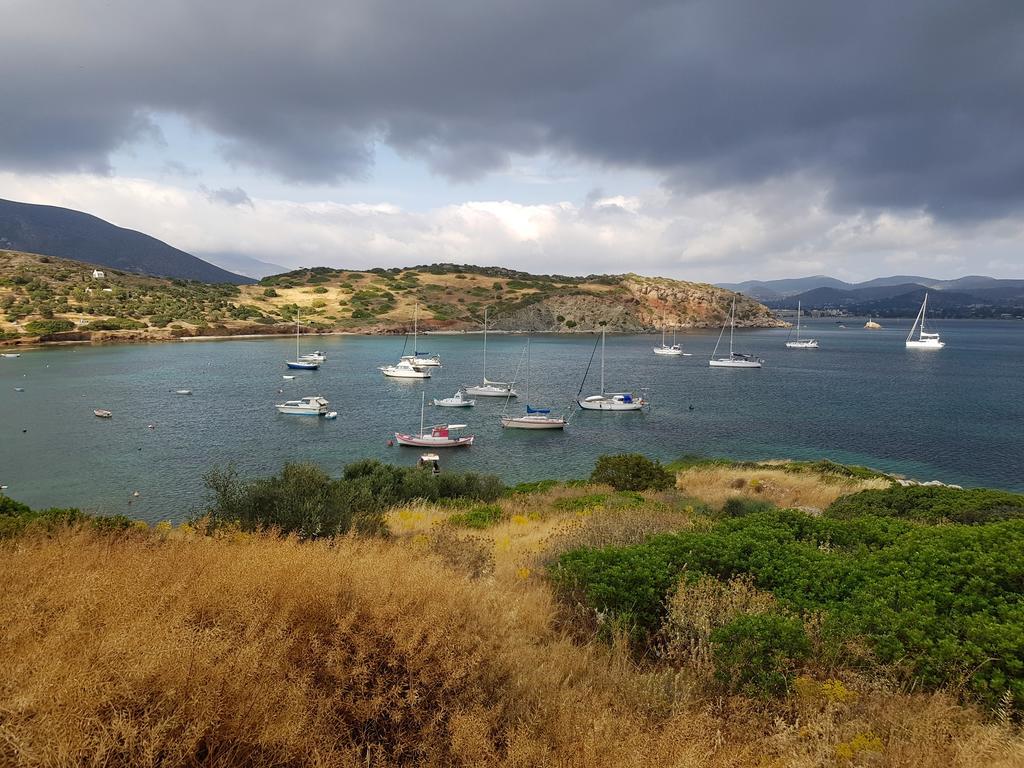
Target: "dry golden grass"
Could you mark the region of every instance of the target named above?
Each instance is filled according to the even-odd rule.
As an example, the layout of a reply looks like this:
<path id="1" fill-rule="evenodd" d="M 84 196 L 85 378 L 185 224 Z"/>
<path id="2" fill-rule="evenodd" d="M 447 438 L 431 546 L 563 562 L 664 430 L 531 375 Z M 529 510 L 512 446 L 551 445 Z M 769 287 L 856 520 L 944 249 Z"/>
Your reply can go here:
<path id="1" fill-rule="evenodd" d="M 768 501 L 782 507 L 806 507 L 823 510 L 840 496 L 868 489 L 888 488 L 891 483 L 882 479 L 870 479 L 864 480 L 807 473 L 788 472 L 782 469 L 762 468 L 755 469 L 711 466 L 687 469 L 678 472 L 676 486 L 683 492 L 716 508 L 721 507 L 729 498 L 746 497 Z"/>
<path id="2" fill-rule="evenodd" d="M 429 553 L 430 527 L 407 530 L 390 542 L 300 543 L 260 536 L 203 537 L 178 531 L 115 538 L 72 530 L 52 538 L 25 538 L 0 550 L 0 765 L 198 765 L 733 766 L 1008 766 L 1024 764 L 1023 744 L 1008 724 L 984 723 L 976 713 L 939 694 L 907 696 L 857 681 L 802 681 L 794 698 L 772 710 L 758 710 L 743 700 L 699 696 L 686 671 L 636 666 L 623 646 L 573 642 L 559 631 L 554 601 L 544 581 L 509 574 L 473 579 Z M 532 550 L 551 519 L 528 519 L 491 532 L 494 549 L 507 533 L 510 561 Z"/>

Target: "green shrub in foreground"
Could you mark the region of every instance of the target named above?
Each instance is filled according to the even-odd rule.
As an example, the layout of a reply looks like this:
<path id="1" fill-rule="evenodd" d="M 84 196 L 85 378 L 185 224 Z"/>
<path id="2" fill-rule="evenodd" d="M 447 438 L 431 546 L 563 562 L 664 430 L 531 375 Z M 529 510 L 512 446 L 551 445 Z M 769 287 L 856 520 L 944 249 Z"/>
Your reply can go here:
<path id="1" fill-rule="evenodd" d="M 504 512 L 500 506 L 495 504 L 477 506 L 463 513 L 456 514 L 449 517 L 449 522 L 455 525 L 477 529 L 484 529 L 501 522 L 504 518 Z"/>
<path id="2" fill-rule="evenodd" d="M 672 487 L 675 481 L 674 476 L 657 462 L 639 454 L 600 455 L 590 478 L 591 482 L 610 485 L 617 490 L 623 491 L 663 490 Z"/>
<path id="3" fill-rule="evenodd" d="M 136 522 L 122 515 L 110 516 L 97 516 L 84 513 L 74 508 L 50 508 L 42 510 L 33 510 L 28 506 L 0 494 L 0 539 L 13 538 L 29 531 L 41 530 L 51 532 L 65 526 L 79 524 L 89 524 L 98 530 L 109 531 L 120 531 L 136 526 Z"/>
<path id="4" fill-rule="evenodd" d="M 711 635 L 716 678 L 729 692 L 737 692 L 760 698 L 778 696 L 785 693 L 795 672 L 810 653 L 810 644 L 800 620 L 770 612 L 766 613 L 741 615 L 728 624 L 715 630 Z"/>

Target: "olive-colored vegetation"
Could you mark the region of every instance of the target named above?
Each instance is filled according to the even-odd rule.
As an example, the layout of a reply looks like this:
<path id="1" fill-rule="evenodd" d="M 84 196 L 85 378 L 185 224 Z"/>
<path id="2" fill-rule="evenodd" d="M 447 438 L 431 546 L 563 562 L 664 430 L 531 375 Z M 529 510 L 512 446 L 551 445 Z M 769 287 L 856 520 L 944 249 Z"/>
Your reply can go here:
<path id="1" fill-rule="evenodd" d="M 938 525 L 905 510 L 902 487 L 857 491 L 880 478 L 852 477 L 832 466 L 786 472 L 805 496 L 810 481 L 849 490 L 820 515 L 772 506 L 762 494 L 738 495 L 731 508 L 677 487 L 620 491 L 605 483 L 544 481 L 507 488 L 492 478 L 391 467 L 370 461 L 348 466 L 335 478 L 307 465 L 289 465 L 278 476 L 244 481 L 228 470 L 211 474 L 207 513 L 183 525 L 97 524 L 92 518 L 34 512 L 0 496 L 0 524 L 17 519 L 0 545 L 0 581 L 6 588 L 0 635 L 0 764 L 303 765 L 644 766 L 648 765 L 755 766 L 1011 766 L 1024 760 L 1017 718 L 1021 679 L 1021 520 L 977 520 L 997 507 L 981 494 L 945 495 Z M 646 475 L 651 468 L 632 457 L 616 458 L 616 480 L 627 463 Z M 966 509 L 970 526 L 951 521 Z"/>

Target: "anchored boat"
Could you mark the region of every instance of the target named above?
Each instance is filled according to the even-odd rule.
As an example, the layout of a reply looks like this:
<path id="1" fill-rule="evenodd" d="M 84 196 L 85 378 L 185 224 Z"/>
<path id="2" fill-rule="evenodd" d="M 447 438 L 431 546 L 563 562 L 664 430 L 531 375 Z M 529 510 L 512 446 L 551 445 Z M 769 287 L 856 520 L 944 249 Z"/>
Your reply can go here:
<path id="1" fill-rule="evenodd" d="M 477 397 L 495 397 L 516 398 L 518 394 L 510 383 L 491 381 L 486 378 L 487 364 L 487 321 L 488 311 L 485 306 L 483 330 L 483 383 L 479 385 L 465 386 L 466 395 Z"/>
<path id="2" fill-rule="evenodd" d="M 817 349 L 819 345 L 817 339 L 805 339 L 801 340 L 800 334 L 801 304 L 798 300 L 798 309 L 796 329 L 796 338 L 786 341 L 786 348 L 803 349 Z"/>
<path id="3" fill-rule="evenodd" d="M 748 354 L 733 352 L 733 341 L 735 322 L 735 313 L 736 301 L 734 297 L 732 304 L 730 315 L 723 327 L 709 363 L 710 367 L 743 368 L 761 368 L 763 361 Z M 729 357 L 715 357 L 727 323 L 730 328 L 729 351 Z"/>
<path id="4" fill-rule="evenodd" d="M 649 404 L 642 396 L 638 396 L 631 392 L 621 392 L 609 393 L 605 392 L 605 339 L 606 333 L 603 328 L 600 339 L 601 355 L 601 393 L 584 398 L 580 397 L 582 393 L 590 367 L 589 362 L 577 396 L 577 403 L 580 408 L 587 410 L 616 411 L 637 411 Z M 591 364 L 597 348 L 597 343 L 591 357 Z"/>
<path id="5" fill-rule="evenodd" d="M 329 402 L 324 398 L 320 396 L 312 396 L 289 401 L 275 405 L 279 413 L 297 415 L 310 415 L 317 416 L 326 415 L 329 411 Z"/>
<path id="6" fill-rule="evenodd" d="M 921 307 L 908 336 L 905 344 L 907 348 L 920 349 L 928 349 L 935 350 L 943 348 L 946 345 L 941 341 L 939 333 L 925 331 L 925 319 L 928 294 L 926 293 Z M 918 339 L 913 339 L 915 330 L 918 330 Z"/>
<path id="7" fill-rule="evenodd" d="M 394 433 L 395 440 L 399 445 L 417 447 L 435 448 L 468 446 L 473 444 L 475 435 L 456 436 L 451 433 L 467 428 L 466 424 L 443 424 L 430 426 L 428 432 L 424 427 L 424 417 L 425 393 L 421 393 L 421 418 L 419 432 L 415 434 L 403 433 Z"/>

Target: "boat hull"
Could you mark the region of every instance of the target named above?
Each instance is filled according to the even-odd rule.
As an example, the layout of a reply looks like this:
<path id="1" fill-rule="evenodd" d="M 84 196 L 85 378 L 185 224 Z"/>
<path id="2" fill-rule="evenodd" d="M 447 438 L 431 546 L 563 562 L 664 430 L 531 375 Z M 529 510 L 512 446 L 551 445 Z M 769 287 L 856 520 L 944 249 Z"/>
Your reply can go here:
<path id="1" fill-rule="evenodd" d="M 279 405 L 275 407 L 279 413 L 290 415 L 297 415 L 318 416 L 326 414 L 328 412 L 319 408 L 289 407 Z"/>
<path id="2" fill-rule="evenodd" d="M 936 350 L 944 348 L 945 342 L 937 341 L 925 340 L 927 341 L 906 341 L 905 344 L 907 349 L 923 349 Z"/>
<path id="3" fill-rule="evenodd" d="M 519 395 L 514 389 L 489 386 L 475 386 L 465 388 L 466 395 L 477 397 L 510 397 L 514 398 Z"/>
<path id="4" fill-rule="evenodd" d="M 786 347 L 793 349 L 817 349 L 819 345 L 816 340 L 812 340 L 808 341 L 798 341 L 786 342 Z"/>
<path id="5" fill-rule="evenodd" d="M 654 347 L 653 350 L 654 354 L 658 355 L 667 356 L 682 356 L 684 352 L 680 349 L 666 348 L 662 348 Z"/>
<path id="6" fill-rule="evenodd" d="M 761 361 L 747 360 L 723 359 L 714 359 L 709 361 L 709 367 L 734 368 L 753 369 L 762 367 Z"/>
<path id="7" fill-rule="evenodd" d="M 511 428 L 541 430 L 564 429 L 567 423 L 564 419 L 544 417 L 528 416 L 520 417 L 501 417 L 501 425 L 505 428 Z"/>
<path id="8" fill-rule="evenodd" d="M 318 370 L 320 363 L 313 361 L 287 361 L 286 365 L 288 369 L 307 370 Z"/>
<path id="9" fill-rule="evenodd" d="M 475 437 L 471 435 L 457 438 L 436 438 L 429 435 L 413 435 L 401 433 L 394 433 L 395 440 L 399 445 L 412 447 L 433 448 L 459 447 L 472 445 Z"/>
<path id="10" fill-rule="evenodd" d="M 417 379 L 425 379 L 431 377 L 430 371 L 422 371 L 392 368 L 380 368 L 381 371 L 384 376 L 392 378 Z"/>
<path id="11" fill-rule="evenodd" d="M 647 404 L 646 401 L 640 400 L 629 403 L 607 399 L 603 399 L 599 401 L 576 400 L 579 407 L 585 410 L 606 411 L 639 411 Z"/>
<path id="12" fill-rule="evenodd" d="M 434 406 L 441 407 L 471 407 L 476 405 L 474 400 L 447 401 L 444 399 L 436 399 L 432 401 Z"/>

